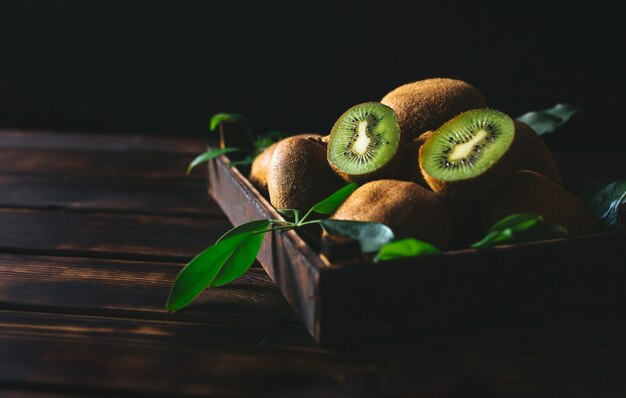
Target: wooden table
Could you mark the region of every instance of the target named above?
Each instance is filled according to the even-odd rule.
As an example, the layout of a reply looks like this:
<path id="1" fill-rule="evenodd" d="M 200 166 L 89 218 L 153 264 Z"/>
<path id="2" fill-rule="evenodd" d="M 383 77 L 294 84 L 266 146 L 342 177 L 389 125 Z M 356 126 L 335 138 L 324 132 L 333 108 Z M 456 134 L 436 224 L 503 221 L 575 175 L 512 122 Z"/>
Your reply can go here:
<path id="1" fill-rule="evenodd" d="M 172 315 L 162 309 L 171 283 L 182 266 L 229 228 L 229 223 L 206 193 L 205 173 L 200 167 L 189 177 L 183 176 L 187 163 L 205 147 L 201 140 L 171 137 L 43 132 L 0 131 L 0 397 L 173 396 L 374 397 L 626 397 L 626 312 L 619 304 L 507 319 L 481 320 L 456 328 L 429 330 L 407 338 L 352 343 L 334 347 L 317 346 L 266 274 L 258 266 L 232 285 L 204 292 L 192 307 Z"/>

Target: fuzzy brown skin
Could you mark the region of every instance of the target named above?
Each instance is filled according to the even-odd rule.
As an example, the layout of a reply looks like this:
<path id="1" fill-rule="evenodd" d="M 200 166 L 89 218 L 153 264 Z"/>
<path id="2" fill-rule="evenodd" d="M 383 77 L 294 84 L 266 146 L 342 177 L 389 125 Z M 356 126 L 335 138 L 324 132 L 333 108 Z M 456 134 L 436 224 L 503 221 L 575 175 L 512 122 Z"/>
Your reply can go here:
<path id="1" fill-rule="evenodd" d="M 480 92 L 473 86 L 463 81 L 444 78 L 432 78 L 405 84 L 393 90 L 382 98 L 381 103 L 389 106 L 395 111 L 402 133 L 406 143 L 410 142 L 423 133 L 430 130 L 435 130 L 447 121 L 459 114 L 467 110 L 486 107 L 486 101 Z"/>
<path id="2" fill-rule="evenodd" d="M 268 147 L 255 158 L 251 166 L 249 179 L 261 193 L 265 194 L 268 193 L 268 175 L 271 164 L 271 161 L 274 151 L 278 144 L 278 142 Z M 301 134 L 293 136 L 293 137 L 318 139 L 323 141 L 323 137 L 318 134 Z"/>
<path id="3" fill-rule="evenodd" d="M 526 212 L 542 215 L 547 221 L 566 227 L 570 236 L 594 232 L 597 228 L 597 223 L 594 216 L 586 206 L 582 199 L 570 193 L 547 177 L 533 171 L 522 170 L 515 172 L 504 181 L 493 194 L 488 197 L 482 205 L 481 215 L 483 228 L 487 229 L 503 218 L 512 214 Z"/>
<path id="4" fill-rule="evenodd" d="M 426 131 L 403 148 L 403 157 L 400 169 L 400 178 L 403 180 L 415 182 L 424 187 L 430 189 L 422 174 L 419 163 L 419 150 L 426 140 L 431 137 L 434 131 Z"/>
<path id="5" fill-rule="evenodd" d="M 332 171 L 326 160 L 326 148 L 320 140 L 316 138 L 291 137 L 280 141 L 274 151 L 268 175 L 268 188 L 271 205 L 279 209 L 297 209 L 304 210 L 308 209 L 340 188 L 343 184 Z"/>
<path id="6" fill-rule="evenodd" d="M 434 193 L 412 182 L 393 180 L 376 180 L 363 185 L 356 190 L 337 210 L 331 218 L 345 220 L 364 221 L 384 223 L 391 228 L 398 239 L 412 237 L 432 244 L 439 248 L 445 248 L 449 246 L 452 240 L 454 232 L 453 220 L 447 205 Z"/>
<path id="7" fill-rule="evenodd" d="M 516 133 L 516 140 L 513 147 L 516 156 L 514 167 L 515 170 L 530 170 L 544 175 L 560 185 L 562 185 L 562 177 L 556 162 L 544 141 L 532 128 L 523 122 L 515 121 Z"/>

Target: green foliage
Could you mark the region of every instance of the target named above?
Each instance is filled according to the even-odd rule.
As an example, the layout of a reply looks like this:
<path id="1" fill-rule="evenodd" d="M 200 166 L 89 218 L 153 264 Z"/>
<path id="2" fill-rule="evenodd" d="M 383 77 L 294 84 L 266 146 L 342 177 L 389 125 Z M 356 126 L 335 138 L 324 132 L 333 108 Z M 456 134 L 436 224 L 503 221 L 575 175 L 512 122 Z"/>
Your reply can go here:
<path id="1" fill-rule="evenodd" d="M 217 148 L 209 150 L 202 154 L 197 156 L 189 165 L 186 170 L 186 174 L 189 175 L 194 167 L 204 162 L 206 162 L 223 154 L 224 154 L 241 150 L 238 148 L 232 148 L 226 147 L 228 148 Z"/>
<path id="2" fill-rule="evenodd" d="M 382 246 L 378 252 L 374 260 L 375 262 L 386 261 L 399 258 L 412 257 L 431 254 L 441 254 L 440 250 L 428 243 L 412 238 L 408 238 L 391 242 L 390 242 Z"/>
<path id="3" fill-rule="evenodd" d="M 473 248 L 487 248 L 498 244 L 517 243 L 528 242 L 538 240 L 551 239 L 566 236 L 567 230 L 561 226 L 549 223 L 540 215 L 528 213 L 518 213 L 504 218 L 492 226 L 484 238 L 470 246 Z"/>
<path id="4" fill-rule="evenodd" d="M 325 231 L 331 235 L 338 235 L 359 241 L 362 253 L 372 253 L 376 252 L 384 245 L 390 242 L 395 238 L 392 230 L 387 226 L 380 223 L 325 219 L 320 222 Z"/>
<path id="5" fill-rule="evenodd" d="M 569 104 L 558 104 L 553 107 L 544 110 L 528 112 L 516 119 L 527 124 L 539 135 L 548 134 L 555 131 L 564 124 L 575 114 L 581 111 L 579 108 Z"/>
<path id="6" fill-rule="evenodd" d="M 618 227 L 619 217 L 620 216 L 619 211 L 620 207 L 626 206 L 626 180 L 618 180 L 620 181 L 615 181 L 603 187 L 594 194 L 589 201 L 588 204 L 591 209 L 596 215 L 602 224 L 608 229 L 615 229 Z"/>

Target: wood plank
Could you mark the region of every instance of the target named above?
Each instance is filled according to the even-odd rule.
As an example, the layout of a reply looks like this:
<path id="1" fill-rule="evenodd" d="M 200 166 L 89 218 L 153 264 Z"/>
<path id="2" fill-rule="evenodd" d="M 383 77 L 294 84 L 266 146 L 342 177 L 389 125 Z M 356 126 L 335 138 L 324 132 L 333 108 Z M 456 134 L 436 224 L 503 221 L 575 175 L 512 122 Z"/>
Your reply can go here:
<path id="1" fill-rule="evenodd" d="M 189 176 L 184 175 L 187 165 L 194 159 L 195 154 L 141 152 L 116 152 L 56 150 L 21 148 L 17 150 L 13 148 L 0 148 L 0 174 L 21 173 L 48 175 L 53 174 L 88 176 L 104 176 L 137 177 L 164 180 L 170 179 L 179 180 L 204 180 L 205 171 L 203 167 L 196 167 Z"/>
<path id="2" fill-rule="evenodd" d="M 0 308 L 63 313 L 95 314 L 119 317 L 172 320 L 176 321 L 227 322 L 250 326 L 289 322 L 300 324 L 287 302 L 263 270 L 252 269 L 240 279 L 224 287 L 205 290 L 190 307 L 175 314 L 166 313 L 164 307 L 171 285 L 183 264 L 177 263 L 157 263 L 133 261 L 0 254 Z"/>
<path id="3" fill-rule="evenodd" d="M 129 259 L 147 259 L 185 262 L 212 244 L 232 226 L 226 219 L 211 219 L 192 217 L 178 217 L 143 215 L 65 213 L 59 212 L 13 209 L 0 209 L 0 251 L 42 253 Z"/>
<path id="4" fill-rule="evenodd" d="M 213 325 L 165 325 L 155 322 L 119 319 L 103 319 L 94 317 L 59 316 L 5 312 L 0 313 L 0 383 L 7 381 L 45 385 L 65 391 L 94 391 L 111 395 L 137 393 L 179 394 L 183 396 L 213 395 L 224 396 L 256 396 L 292 390 L 307 390 L 321 385 L 327 388 L 338 386 L 343 379 L 357 376 L 373 367 L 368 364 L 364 365 L 354 358 L 323 351 L 293 353 L 264 344 L 264 333 L 231 333 L 226 329 L 217 332 Z"/>
<path id="5" fill-rule="evenodd" d="M 167 183 L 147 180 L 123 181 L 98 180 L 92 177 L 53 177 L 44 178 L 33 176 L 0 176 L 0 207 L 46 209 L 87 212 L 95 211 L 118 212 L 140 214 L 161 214 L 219 218 L 224 217 L 217 204 L 207 194 L 205 184 L 184 181 Z"/>
<path id="6" fill-rule="evenodd" d="M 626 381 L 623 376 L 626 360 L 626 347 L 623 339 L 626 325 L 617 308 L 607 308 L 591 318 L 577 312 L 520 323 L 484 323 L 470 327 L 425 332 L 410 338 L 330 350 L 302 344 L 294 346 L 254 341 L 252 333 L 234 337 L 228 333 L 228 326 L 218 332 L 212 326 L 193 324 L 165 324 L 149 321 L 0 311 L 0 354 L 4 360 L 0 364 L 0 388 L 4 380 L 61 389 L 70 393 L 94 391 L 111 395 L 127 393 L 155 393 L 188 395 L 261 396 L 440 396 L 620 397 L 626 392 Z M 574 343 L 557 338 L 561 332 L 568 337 L 576 337 Z M 534 340 L 546 332 L 549 338 Z"/>
<path id="7" fill-rule="evenodd" d="M 0 148 L 40 149 L 59 150 L 57 149 L 84 151 L 127 152 L 135 152 L 139 151 L 150 152 L 196 154 L 204 150 L 206 146 L 204 138 L 195 137 L 155 134 L 144 135 L 138 134 L 103 133 L 35 130 L 12 130 L 0 129 Z"/>

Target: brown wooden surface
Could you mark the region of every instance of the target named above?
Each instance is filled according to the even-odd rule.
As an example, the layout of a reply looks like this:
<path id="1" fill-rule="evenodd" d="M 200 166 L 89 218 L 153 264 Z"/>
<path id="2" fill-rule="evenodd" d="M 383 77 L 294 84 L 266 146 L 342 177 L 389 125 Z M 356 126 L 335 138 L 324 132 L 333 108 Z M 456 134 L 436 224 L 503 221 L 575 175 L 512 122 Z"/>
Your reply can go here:
<path id="1" fill-rule="evenodd" d="M 617 304 L 580 308 L 510 319 L 475 321 L 449 328 L 427 329 L 406 338 L 347 343 L 336 347 L 317 346 L 264 271 L 255 268 L 242 279 L 225 287 L 204 292 L 194 305 L 174 315 L 162 309 L 171 282 L 186 260 L 225 231 L 229 224 L 206 196 L 205 173 L 199 169 L 192 178 L 184 177 L 184 167 L 205 144 L 200 140 L 117 135 L 8 131 L 0 134 L 0 397 L 14 398 L 199 396 L 260 397 L 626 397 L 626 310 Z M 611 261 L 599 256 L 597 261 Z"/>

